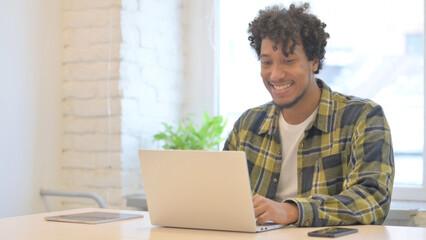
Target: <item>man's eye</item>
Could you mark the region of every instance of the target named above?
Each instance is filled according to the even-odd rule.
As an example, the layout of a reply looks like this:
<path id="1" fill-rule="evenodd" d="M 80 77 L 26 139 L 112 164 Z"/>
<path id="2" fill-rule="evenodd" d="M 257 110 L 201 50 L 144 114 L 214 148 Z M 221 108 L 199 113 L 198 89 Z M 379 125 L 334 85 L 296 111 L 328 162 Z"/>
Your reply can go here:
<path id="1" fill-rule="evenodd" d="M 284 63 L 292 63 L 296 60 L 292 59 L 288 59 L 284 60 Z"/>
<path id="2" fill-rule="evenodd" d="M 264 65 L 269 65 L 273 62 L 269 61 L 261 61 L 261 64 Z"/>

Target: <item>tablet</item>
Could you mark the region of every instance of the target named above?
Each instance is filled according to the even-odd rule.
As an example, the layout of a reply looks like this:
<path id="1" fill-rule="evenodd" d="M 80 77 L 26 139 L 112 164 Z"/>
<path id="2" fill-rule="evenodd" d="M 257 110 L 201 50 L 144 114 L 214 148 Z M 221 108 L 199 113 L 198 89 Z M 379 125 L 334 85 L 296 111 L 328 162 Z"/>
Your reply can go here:
<path id="1" fill-rule="evenodd" d="M 48 221 L 67 222 L 75 223 L 96 224 L 103 223 L 121 220 L 127 219 L 142 218 L 143 216 L 144 215 L 130 214 L 121 213 L 101 212 L 84 212 L 86 213 L 68 214 L 53 216 L 49 216 L 44 219 Z"/>

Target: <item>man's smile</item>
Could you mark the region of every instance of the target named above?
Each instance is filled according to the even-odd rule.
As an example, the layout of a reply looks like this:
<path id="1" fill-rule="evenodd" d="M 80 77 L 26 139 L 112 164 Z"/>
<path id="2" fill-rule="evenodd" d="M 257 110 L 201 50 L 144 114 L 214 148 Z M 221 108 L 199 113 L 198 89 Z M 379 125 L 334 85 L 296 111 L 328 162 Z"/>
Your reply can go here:
<path id="1" fill-rule="evenodd" d="M 270 87 L 271 85 L 273 89 L 279 92 L 282 91 L 283 91 L 289 88 L 294 85 L 294 82 L 289 82 L 291 83 L 283 84 L 276 84 L 270 83 Z"/>

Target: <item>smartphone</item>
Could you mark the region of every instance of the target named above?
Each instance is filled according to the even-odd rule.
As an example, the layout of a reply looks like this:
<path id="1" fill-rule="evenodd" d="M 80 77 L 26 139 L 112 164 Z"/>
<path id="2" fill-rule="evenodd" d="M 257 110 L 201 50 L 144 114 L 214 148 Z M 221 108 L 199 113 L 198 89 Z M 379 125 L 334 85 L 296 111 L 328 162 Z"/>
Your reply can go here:
<path id="1" fill-rule="evenodd" d="M 331 228 L 327 228 L 314 231 L 310 232 L 308 232 L 308 236 L 323 237 L 328 237 L 332 238 L 341 236 L 349 234 L 358 232 L 358 229 L 347 228 L 337 227 L 329 227 Z"/>

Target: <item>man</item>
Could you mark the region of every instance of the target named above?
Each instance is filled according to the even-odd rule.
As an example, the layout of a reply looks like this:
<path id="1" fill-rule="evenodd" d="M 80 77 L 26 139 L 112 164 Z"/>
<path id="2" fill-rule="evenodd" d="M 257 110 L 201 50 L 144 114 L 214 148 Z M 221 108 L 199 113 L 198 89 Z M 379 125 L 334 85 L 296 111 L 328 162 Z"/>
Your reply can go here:
<path id="1" fill-rule="evenodd" d="M 382 224 L 389 210 L 394 176 L 394 165 L 393 152 L 389 127 L 381 107 L 372 101 L 344 95 L 333 91 L 321 80 L 314 77 L 322 68 L 328 36 L 325 30 L 326 25 L 308 11 L 310 5 L 306 3 L 299 6 L 291 5 L 288 9 L 276 6 L 259 11 L 258 15 L 249 25 L 248 31 L 250 44 L 256 52 L 261 64 L 261 76 L 265 86 L 272 96 L 273 102 L 245 111 L 236 122 L 224 146 L 224 150 L 234 150 L 245 151 L 249 169 L 255 212 L 259 224 L 269 221 L 300 226 L 315 226 L 361 224 Z"/>

